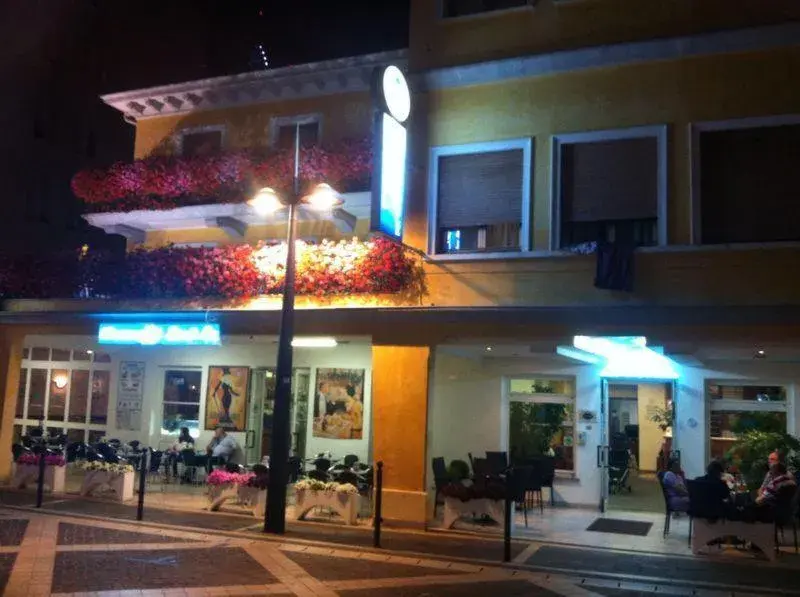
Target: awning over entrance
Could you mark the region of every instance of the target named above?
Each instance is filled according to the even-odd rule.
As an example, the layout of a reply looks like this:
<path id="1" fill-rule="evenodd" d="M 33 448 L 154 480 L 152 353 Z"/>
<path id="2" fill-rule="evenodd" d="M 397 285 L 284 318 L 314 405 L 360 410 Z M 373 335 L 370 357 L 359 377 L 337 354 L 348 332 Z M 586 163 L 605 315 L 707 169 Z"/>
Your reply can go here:
<path id="1" fill-rule="evenodd" d="M 574 336 L 573 346 L 557 346 L 557 354 L 582 362 L 604 366 L 600 375 L 609 378 L 654 379 L 678 379 L 678 365 L 668 357 L 664 356 L 663 351 L 649 347 L 644 336 L 613 337 Z"/>

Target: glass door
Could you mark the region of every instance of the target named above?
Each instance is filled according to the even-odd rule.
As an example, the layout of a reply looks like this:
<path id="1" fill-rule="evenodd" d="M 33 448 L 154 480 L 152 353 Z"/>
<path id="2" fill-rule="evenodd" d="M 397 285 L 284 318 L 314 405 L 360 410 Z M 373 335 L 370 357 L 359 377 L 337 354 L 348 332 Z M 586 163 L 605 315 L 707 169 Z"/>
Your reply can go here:
<path id="1" fill-rule="evenodd" d="M 294 375 L 293 394 L 291 418 L 292 423 L 291 450 L 292 455 L 302 458 L 306 458 L 308 411 L 310 387 L 310 368 L 302 368 L 300 369 L 295 369 Z"/>
<path id="2" fill-rule="evenodd" d="M 609 444 L 609 419 L 608 415 L 609 401 L 608 379 L 602 378 L 601 383 L 600 410 L 599 422 L 600 432 L 599 442 L 597 446 L 597 466 L 599 470 L 600 484 L 600 497 L 599 508 L 601 512 L 605 512 L 607 507 L 607 503 L 609 496 L 609 482 L 608 460 Z"/>

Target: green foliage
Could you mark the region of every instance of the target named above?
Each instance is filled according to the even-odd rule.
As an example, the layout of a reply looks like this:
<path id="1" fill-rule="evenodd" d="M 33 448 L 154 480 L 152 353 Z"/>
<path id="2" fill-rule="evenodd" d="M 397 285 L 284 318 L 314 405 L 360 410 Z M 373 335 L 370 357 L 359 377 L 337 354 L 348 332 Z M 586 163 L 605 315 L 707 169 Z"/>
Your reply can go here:
<path id="1" fill-rule="evenodd" d="M 649 418 L 649 420 L 657 424 L 663 433 L 672 426 L 674 418 L 673 408 L 670 406 L 662 408 L 657 407 L 654 412 Z"/>
<path id="2" fill-rule="evenodd" d="M 470 469 L 468 464 L 462 460 L 452 460 L 448 467 L 448 475 L 451 480 L 455 482 L 458 482 L 469 478 L 469 473 Z"/>
<path id="3" fill-rule="evenodd" d="M 569 411 L 567 405 L 561 404 L 542 404 L 513 401 L 510 406 L 510 445 L 518 456 L 535 456 L 548 454 L 553 436 L 558 432 Z"/>
<path id="4" fill-rule="evenodd" d="M 800 440 L 782 431 L 775 431 L 774 419 L 778 419 L 771 413 L 745 413 L 748 417 L 752 415 L 761 415 L 756 419 L 761 419 L 764 424 L 765 430 L 749 428 L 743 432 L 728 452 L 726 456 L 739 470 L 751 490 L 759 487 L 768 468 L 767 460 L 770 453 L 777 451 L 785 458 L 788 467 L 797 470 L 800 465 Z M 780 428 L 785 429 L 784 423 Z"/>

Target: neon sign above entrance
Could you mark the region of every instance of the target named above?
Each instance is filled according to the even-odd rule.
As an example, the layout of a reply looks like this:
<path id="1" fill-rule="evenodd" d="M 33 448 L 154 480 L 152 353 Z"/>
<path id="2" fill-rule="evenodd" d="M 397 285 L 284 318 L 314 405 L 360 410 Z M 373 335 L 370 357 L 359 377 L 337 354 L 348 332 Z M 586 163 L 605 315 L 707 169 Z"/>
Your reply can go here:
<path id="1" fill-rule="evenodd" d="M 221 345 L 221 334 L 219 325 L 206 323 L 200 324 L 169 324 L 135 323 L 104 324 L 100 323 L 97 341 L 101 344 L 154 346 L 158 345 L 177 346 L 210 346 Z"/>

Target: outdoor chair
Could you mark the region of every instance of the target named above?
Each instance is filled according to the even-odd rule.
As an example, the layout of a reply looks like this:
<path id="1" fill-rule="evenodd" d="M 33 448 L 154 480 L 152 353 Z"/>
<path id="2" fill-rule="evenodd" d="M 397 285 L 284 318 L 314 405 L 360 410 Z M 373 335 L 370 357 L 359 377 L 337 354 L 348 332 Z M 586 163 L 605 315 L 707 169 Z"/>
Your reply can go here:
<path id="1" fill-rule="evenodd" d="M 525 468 L 529 469 L 526 479 L 525 496 L 527 507 L 533 508 L 538 502 L 540 513 L 543 513 L 543 496 L 542 489 L 544 486 L 544 478 L 546 471 L 544 462 L 540 459 L 528 459 L 523 462 L 523 466 L 514 468 Z"/>
<path id="2" fill-rule="evenodd" d="M 495 476 L 503 474 L 509 468 L 507 452 L 492 452 L 486 451 L 486 460 L 487 466 L 491 475 Z"/>
<path id="3" fill-rule="evenodd" d="M 796 485 L 789 485 L 779 490 L 777 503 L 775 509 L 775 548 L 778 553 L 780 544 L 779 537 L 782 540 L 784 536 L 784 529 L 788 527 L 792 528 L 793 534 L 795 553 L 798 553 L 797 517 L 798 509 L 798 499 L 800 499 L 800 492 Z"/>
<path id="4" fill-rule="evenodd" d="M 346 468 L 351 468 L 359 461 L 359 457 L 353 454 L 349 454 L 344 457 L 343 464 Z"/>
<path id="5" fill-rule="evenodd" d="M 432 460 L 432 467 L 434 476 L 435 492 L 433 517 L 436 518 L 437 510 L 439 502 L 439 497 L 442 490 L 449 482 L 449 477 L 444 457 L 434 457 Z"/>
<path id="6" fill-rule="evenodd" d="M 712 492 L 712 487 L 708 481 L 701 480 L 687 480 L 686 485 L 689 495 L 689 508 L 687 513 L 689 517 L 689 545 L 691 546 L 692 533 L 693 529 L 693 522 L 694 518 L 706 520 L 712 523 L 722 522 L 726 517 L 724 506 L 717 496 Z M 664 490 L 665 497 L 667 495 L 666 490 Z"/>
<path id="7" fill-rule="evenodd" d="M 507 486 L 509 493 L 510 501 L 518 505 L 516 506 L 522 509 L 523 513 L 525 527 L 528 528 L 528 519 L 527 515 L 528 509 L 528 505 L 527 498 L 530 487 L 536 483 L 534 477 L 536 473 L 532 466 L 517 466 L 508 470 Z"/>
<path id="8" fill-rule="evenodd" d="M 663 532 L 663 537 L 666 538 L 670 530 L 670 523 L 673 512 L 670 507 L 668 495 L 663 482 L 663 478 L 665 473 L 664 471 L 657 472 L 657 479 L 663 496 L 665 507 L 665 520 Z M 690 528 L 689 537 L 691 541 L 691 530 Z"/>
<path id="9" fill-rule="evenodd" d="M 473 458 L 473 474 L 474 480 L 484 480 L 492 474 L 490 469 L 486 458 Z"/>

